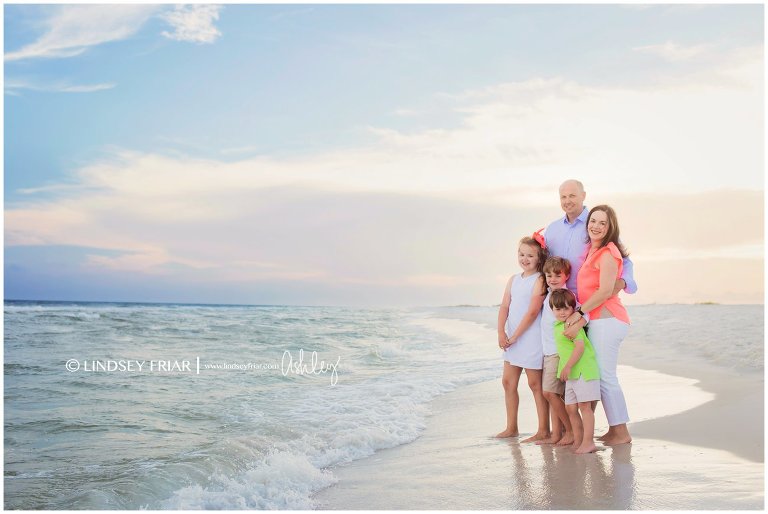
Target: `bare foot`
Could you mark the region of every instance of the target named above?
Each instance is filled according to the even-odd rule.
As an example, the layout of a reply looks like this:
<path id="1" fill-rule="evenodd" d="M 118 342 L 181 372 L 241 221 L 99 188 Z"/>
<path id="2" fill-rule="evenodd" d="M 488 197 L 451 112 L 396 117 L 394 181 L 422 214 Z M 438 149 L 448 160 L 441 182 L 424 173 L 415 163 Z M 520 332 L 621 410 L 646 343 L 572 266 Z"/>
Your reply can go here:
<path id="1" fill-rule="evenodd" d="M 603 439 L 603 444 L 607 446 L 612 446 L 631 443 L 632 440 L 631 436 L 627 435 L 623 437 L 617 436 L 609 438 Z"/>
<path id="2" fill-rule="evenodd" d="M 539 441 L 543 440 L 551 436 L 548 432 L 537 432 L 537 433 L 530 437 L 526 439 L 521 441 L 523 443 Z"/>
<path id="3" fill-rule="evenodd" d="M 566 446 L 573 445 L 574 443 L 574 436 L 573 432 L 566 432 L 563 437 L 557 444 L 559 446 Z"/>
<path id="4" fill-rule="evenodd" d="M 573 452 L 576 454 L 586 454 L 595 452 L 597 449 L 594 443 L 592 443 L 585 446 L 585 445 L 580 446 L 580 447 Z"/>
<path id="5" fill-rule="evenodd" d="M 553 434 L 548 438 L 536 441 L 535 442 L 536 445 L 546 445 L 551 444 L 556 445 L 560 442 L 561 438 L 556 434 Z"/>
<path id="6" fill-rule="evenodd" d="M 609 428 L 609 429 L 606 433 L 602 435 L 597 437 L 596 440 L 602 441 L 608 438 L 612 438 L 614 436 L 614 432 L 612 428 Z"/>
<path id="7" fill-rule="evenodd" d="M 520 434 L 517 430 L 513 430 L 507 429 L 495 435 L 495 438 L 501 438 L 516 437 Z"/>

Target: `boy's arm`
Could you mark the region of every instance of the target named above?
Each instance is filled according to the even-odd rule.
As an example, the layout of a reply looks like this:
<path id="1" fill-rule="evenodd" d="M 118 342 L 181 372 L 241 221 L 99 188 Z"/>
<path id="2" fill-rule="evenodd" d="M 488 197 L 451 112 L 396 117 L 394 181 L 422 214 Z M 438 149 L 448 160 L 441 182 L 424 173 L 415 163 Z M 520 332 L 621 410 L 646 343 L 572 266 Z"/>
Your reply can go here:
<path id="1" fill-rule="evenodd" d="M 575 347 L 569 359 L 565 365 L 560 375 L 560 380 L 564 382 L 568 380 L 572 368 L 579 360 L 584 352 L 584 342 L 580 339 L 575 339 L 574 342 Z"/>

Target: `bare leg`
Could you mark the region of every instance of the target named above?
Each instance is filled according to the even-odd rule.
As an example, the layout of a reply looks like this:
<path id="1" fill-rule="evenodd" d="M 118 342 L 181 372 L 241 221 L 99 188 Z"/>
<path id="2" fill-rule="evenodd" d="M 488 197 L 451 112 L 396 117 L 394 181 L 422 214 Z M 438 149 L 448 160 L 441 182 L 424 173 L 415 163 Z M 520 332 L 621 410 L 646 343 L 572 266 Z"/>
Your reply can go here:
<path id="1" fill-rule="evenodd" d="M 562 398 L 556 393 L 545 391 L 543 394 L 549 405 L 550 409 L 552 428 L 552 432 L 550 438 L 538 442 L 535 444 L 547 444 L 566 445 L 573 444 L 573 435 L 571 425 Z M 565 434 L 562 433 L 565 429 Z"/>
<path id="2" fill-rule="evenodd" d="M 583 427 L 581 418 L 579 412 L 578 404 L 567 404 L 566 407 L 573 430 L 574 440 L 573 444 L 571 446 L 572 450 L 576 451 L 580 446 L 583 439 Z"/>
<path id="3" fill-rule="evenodd" d="M 583 434 L 581 444 L 575 453 L 580 454 L 592 453 L 597 450 L 593 440 L 594 434 L 594 426 L 595 422 L 594 413 L 589 402 L 580 402 L 578 405 L 583 421 Z"/>
<path id="4" fill-rule="evenodd" d="M 563 400 L 561 396 L 553 393 L 554 398 L 552 400 L 551 404 L 557 413 L 560 420 L 564 428 L 565 432 L 560 440 L 557 444 L 559 446 L 566 446 L 574 444 L 574 435 L 572 425 Z"/>
<path id="5" fill-rule="evenodd" d="M 528 384 L 533 394 L 537 412 L 538 422 L 538 428 L 536 433 L 532 436 L 521 442 L 533 442 L 545 439 L 550 436 L 549 427 L 548 405 L 543 395 L 542 386 L 542 370 L 526 369 L 526 375 L 528 380 Z"/>
<path id="6" fill-rule="evenodd" d="M 503 369 L 502 384 L 504 389 L 507 424 L 505 429 L 494 437 L 500 438 L 514 437 L 519 435 L 518 426 L 518 418 L 519 396 L 517 389 L 522 368 L 513 365 L 505 360 Z"/>

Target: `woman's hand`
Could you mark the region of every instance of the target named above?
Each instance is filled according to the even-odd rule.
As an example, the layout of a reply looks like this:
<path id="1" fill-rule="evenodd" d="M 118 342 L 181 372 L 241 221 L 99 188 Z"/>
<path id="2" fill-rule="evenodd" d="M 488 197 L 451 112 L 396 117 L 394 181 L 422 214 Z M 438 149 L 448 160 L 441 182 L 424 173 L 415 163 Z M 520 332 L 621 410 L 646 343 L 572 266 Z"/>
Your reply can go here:
<path id="1" fill-rule="evenodd" d="M 569 326 L 563 331 L 563 335 L 569 339 L 572 340 L 577 336 L 581 328 L 579 321 L 578 319 L 577 321 Z"/>
<path id="2" fill-rule="evenodd" d="M 573 325 L 581 319 L 582 317 L 578 312 L 574 311 L 566 320 L 565 323 L 566 327 L 569 327 Z"/>
<path id="3" fill-rule="evenodd" d="M 504 334 L 498 336 L 498 344 L 501 349 L 505 349 L 509 346 L 508 341 L 506 334 Z"/>

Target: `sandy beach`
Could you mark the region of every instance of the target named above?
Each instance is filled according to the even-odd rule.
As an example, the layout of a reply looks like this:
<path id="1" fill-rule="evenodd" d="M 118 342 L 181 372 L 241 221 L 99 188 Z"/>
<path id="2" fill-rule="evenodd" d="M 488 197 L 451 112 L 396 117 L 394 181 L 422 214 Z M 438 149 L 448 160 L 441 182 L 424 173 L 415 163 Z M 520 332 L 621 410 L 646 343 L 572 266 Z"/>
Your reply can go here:
<path id="1" fill-rule="evenodd" d="M 567 449 L 520 442 L 537 426 L 533 401 L 521 379 L 520 438 L 496 439 L 492 436 L 504 427 L 503 392 L 499 381 L 493 380 L 458 389 L 434 400 L 426 429 L 416 441 L 334 469 L 339 483 L 314 495 L 317 509 L 473 509 L 658 509 L 764 509 L 763 375 L 733 373 L 667 349 L 653 352 L 651 343 L 647 346 L 624 349 L 620 363 L 632 362 L 632 366 L 620 365 L 619 373 L 631 410 L 633 443 L 612 448 L 600 446 L 597 453 L 585 456 L 572 455 Z M 608 427 L 602 409 L 598 406 L 596 434 L 602 433 Z"/>

